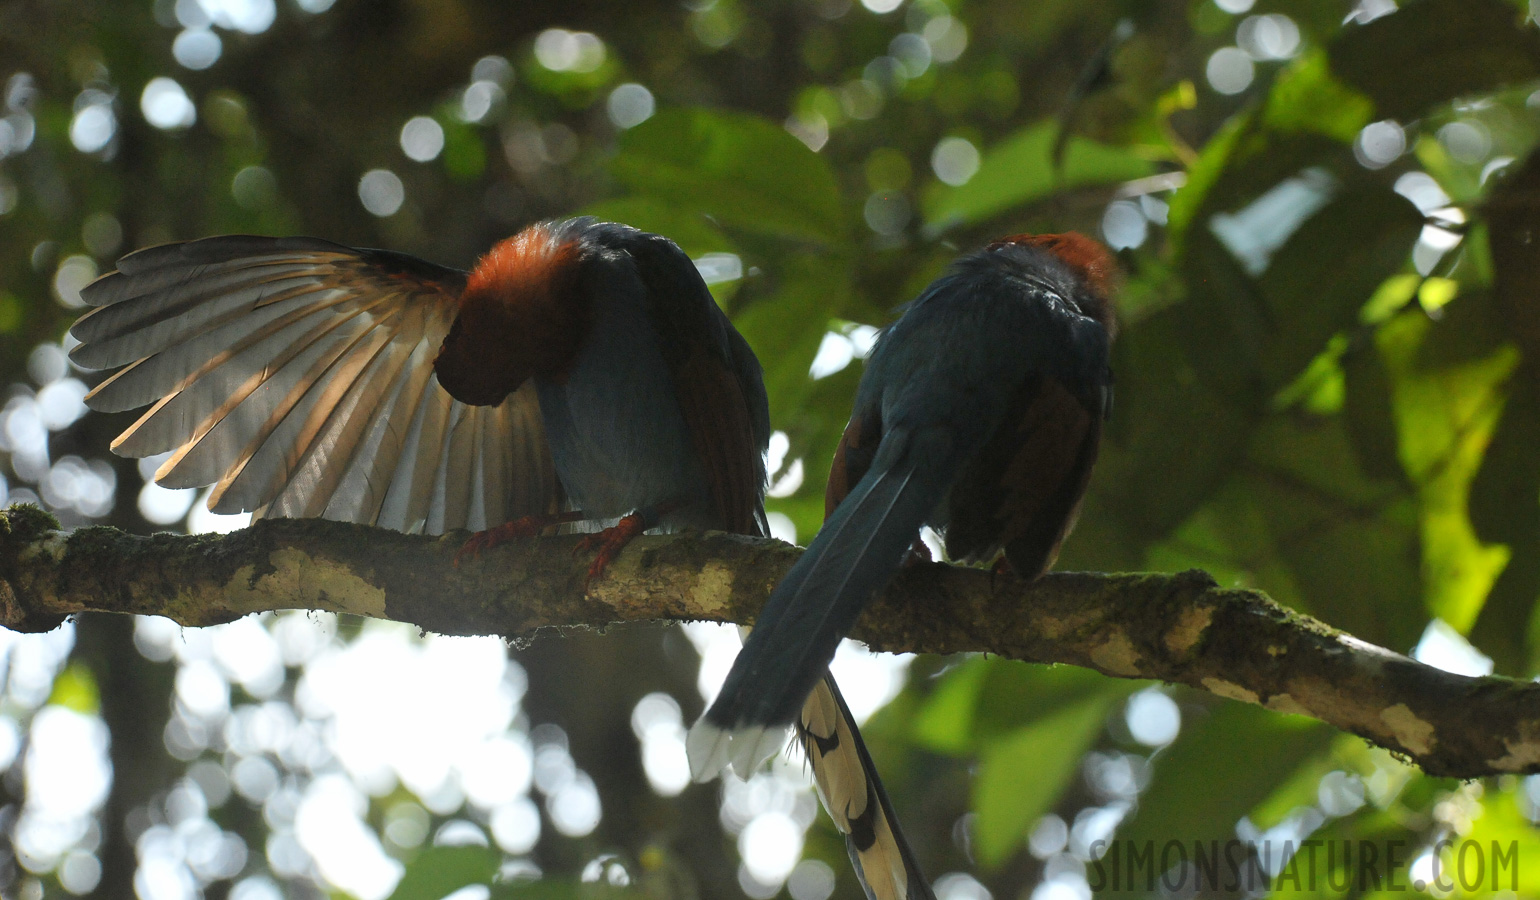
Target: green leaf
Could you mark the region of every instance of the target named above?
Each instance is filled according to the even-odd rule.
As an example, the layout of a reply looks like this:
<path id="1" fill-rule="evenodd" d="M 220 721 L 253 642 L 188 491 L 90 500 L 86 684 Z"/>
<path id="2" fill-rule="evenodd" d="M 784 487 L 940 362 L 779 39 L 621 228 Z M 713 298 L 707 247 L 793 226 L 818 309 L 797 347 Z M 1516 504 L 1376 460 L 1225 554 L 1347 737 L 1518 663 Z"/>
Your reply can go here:
<path id="1" fill-rule="evenodd" d="M 1330 746 L 1335 730 L 1309 718 L 1272 713 L 1251 704 L 1224 702 L 1211 708 L 1208 717 L 1185 715 L 1183 729 L 1177 741 L 1155 759 L 1151 784 L 1140 796 L 1137 812 L 1118 829 L 1117 838 L 1125 847 L 1150 842 L 1158 849 L 1171 839 L 1186 842 L 1230 839 L 1238 820 L 1293 777 L 1294 771 Z M 1092 883 L 1111 884 L 1110 873 L 1100 873 L 1104 878 L 1091 877 Z"/>
<path id="2" fill-rule="evenodd" d="M 1443 320 L 1435 322 L 1415 306 L 1388 320 L 1377 329 L 1376 342 L 1394 386 L 1392 393 L 1401 462 L 1418 489 L 1424 545 L 1422 567 L 1426 583 L 1427 609 L 1463 632 L 1469 627 L 1505 561 L 1504 547 L 1483 547 L 1471 524 L 1467 504 L 1472 478 L 1482 463 L 1502 409 L 1503 384 L 1512 376 L 1519 355 L 1512 343 L 1491 344 L 1480 336 L 1482 311 L 1464 309 L 1483 300 L 1481 293 L 1459 296 L 1447 306 Z M 1522 628 L 1495 635 L 1515 648 L 1523 643 Z M 1519 441 L 1525 455 L 1534 446 Z M 1514 658 L 1502 657 L 1499 666 L 1514 662 Z M 1531 592 L 1524 605 L 1532 605 L 1535 594 Z M 1498 648 L 1491 648 L 1488 655 L 1501 656 Z"/>
<path id="3" fill-rule="evenodd" d="M 1515 377 L 1503 415 L 1470 488 L 1470 513 L 1473 526 L 1484 539 L 1509 544 L 1511 554 L 1502 573 L 1488 595 L 1471 632 L 1472 642 L 1493 658 L 1498 672 L 1514 675 L 1528 675 L 1537 665 L 1533 628 L 1535 607 L 1540 595 L 1540 557 L 1531 552 L 1540 542 L 1540 466 L 1536 463 L 1535 448 L 1540 445 L 1540 399 L 1528 377 Z"/>
<path id="4" fill-rule="evenodd" d="M 974 784 L 972 807 L 977 814 L 974 848 L 981 865 L 996 867 L 1009 858 L 1041 816 L 1051 808 L 1078 769 L 1081 758 L 1102 731 L 1112 699 L 1108 697 L 1092 697 L 1079 704 L 1071 705 L 986 746 Z"/>
<path id="5" fill-rule="evenodd" d="M 1343 411 L 1349 436 L 1359 465 L 1369 477 L 1402 480 L 1407 477 L 1399 459 L 1399 446 L 1392 403 L 1391 382 L 1375 345 L 1371 342 L 1364 342 L 1345 353 L 1341 361 L 1345 383 L 1345 399 Z"/>
<path id="6" fill-rule="evenodd" d="M 1332 71 L 1344 82 L 1373 99 L 1380 117 L 1407 120 L 1416 118 L 1439 103 L 1540 77 L 1540 36 L 1524 23 L 1518 8 L 1502 0 L 1420 0 L 1362 26 L 1348 29 L 1328 48 Z"/>
<path id="7" fill-rule="evenodd" d="M 73 662 L 64 669 L 55 680 L 49 699 L 49 704 L 61 706 L 83 714 L 94 715 L 100 710 L 100 695 L 94 674 L 89 668 L 77 662 Z"/>
<path id="8" fill-rule="evenodd" d="M 1374 109 L 1372 101 L 1332 77 L 1325 53 L 1315 52 L 1301 57 L 1278 75 L 1272 86 L 1263 109 L 1262 120 L 1269 128 L 1284 132 L 1316 132 L 1346 143 L 1352 142 L 1363 127 L 1369 123 Z"/>
<path id="9" fill-rule="evenodd" d="M 449 115 L 442 119 L 444 123 L 445 143 L 443 153 L 443 162 L 447 172 L 457 181 L 471 181 L 482 174 L 486 166 L 485 138 L 479 130 Z"/>
<path id="10" fill-rule="evenodd" d="M 1230 337 L 1216 297 L 1213 316 L 1200 314 L 1205 307 L 1190 300 L 1167 308 L 1127 329 L 1114 346 L 1114 371 L 1119 374 L 1116 405 L 1091 486 L 1092 499 L 1079 534 L 1107 526 L 1099 518 L 1116 517 L 1122 532 L 1144 544 L 1165 538 L 1211 497 L 1243 456 L 1253 424 L 1261 417 L 1265 395 L 1251 388 L 1248 370 L 1255 358 Z M 1240 306 L 1246 294 L 1232 291 L 1231 313 Z M 1158 377 L 1130 378 L 1122 373 L 1163 373 Z M 1209 237 L 1219 253 L 1229 255 Z"/>
<path id="11" fill-rule="evenodd" d="M 1535 238 L 1540 232 L 1540 207 L 1535 198 L 1540 192 L 1540 153 L 1532 153 L 1517 170 L 1509 174 L 1491 196 L 1486 207 L 1489 227 L 1487 232 L 1493 269 L 1493 288 L 1505 329 L 1523 350 L 1531 371 L 1540 370 L 1540 304 L 1535 301 L 1540 292 L 1540 267 L 1537 263 Z"/>
<path id="12" fill-rule="evenodd" d="M 466 886 L 491 884 L 499 870 L 503 855 L 498 849 L 475 846 L 442 846 L 426 848 L 409 862 L 402 878 L 388 900 L 437 900 Z"/>
<path id="13" fill-rule="evenodd" d="M 650 196 L 631 196 L 600 201 L 583 208 L 578 214 L 594 216 L 602 220 L 627 224 L 642 230 L 666 236 L 677 244 L 694 259 L 708 253 L 738 253 L 737 247 L 709 218 L 699 211 L 681 208 L 662 199 Z"/>
<path id="14" fill-rule="evenodd" d="M 672 109 L 661 112 L 621 136 L 618 153 L 610 165 L 615 177 L 629 188 L 683 210 L 707 214 L 727 225 L 769 235 L 839 244 L 848 237 L 836 180 L 826 160 L 774 123 L 747 114 L 697 109 Z"/>
<path id="15" fill-rule="evenodd" d="M 1023 129 L 985 153 L 979 169 L 969 181 L 957 187 L 934 183 L 924 194 L 923 205 L 927 229 L 936 234 L 960 224 L 980 222 L 1001 213 L 1071 189 L 1101 184 L 1114 184 L 1150 175 L 1156 170 L 1152 162 L 1125 149 L 1074 136 L 1068 139 L 1061 171 L 1052 164 L 1051 154 L 1060 129 L 1057 120 L 1046 120 Z"/>
<path id="16" fill-rule="evenodd" d="M 638 900 L 649 897 L 650 893 L 619 887 L 597 882 L 582 882 L 551 878 L 545 878 L 537 881 L 524 881 L 493 884 L 490 900 Z"/>
<path id="17" fill-rule="evenodd" d="M 0 289 L 0 334 L 8 334 L 17 330 L 24 320 L 24 306 L 21 301 L 16 295 Z"/>
<path id="18" fill-rule="evenodd" d="M 1517 794 L 1525 790 L 1524 782 L 1516 782 L 1495 796 L 1489 795 L 1482 801 L 1482 813 L 1472 824 L 1471 831 L 1459 839 L 1453 850 L 1457 853 L 1461 848 L 1458 844 L 1468 841 L 1479 847 L 1486 859 L 1485 876 L 1475 892 L 1490 891 L 1495 895 L 1534 897 L 1540 894 L 1540 831 L 1520 807 Z M 1458 881 L 1459 861 L 1445 849 L 1443 883 Z M 1465 887 L 1477 886 L 1473 853 L 1468 858 Z"/>
<path id="19" fill-rule="evenodd" d="M 1135 681 L 1109 678 L 1090 670 L 1072 666 L 1025 665 L 1008 659 L 976 657 L 948 671 L 917 716 L 914 728 L 917 742 L 937 752 L 957 755 L 978 752 L 979 748 L 1070 707 L 1076 707 L 1092 700 L 1117 700 L 1143 686 Z"/>
<path id="20" fill-rule="evenodd" d="M 1236 153 L 1253 124 L 1252 117 L 1245 115 L 1236 115 L 1228 120 L 1204 145 L 1195 162 L 1188 166 L 1186 184 L 1171 197 L 1167 225 L 1175 249 L 1180 256 L 1184 236 L 1195 222 L 1206 221 L 1198 216 L 1207 204 L 1208 195 L 1225 172 L 1231 156 Z"/>
<path id="21" fill-rule="evenodd" d="M 913 728 L 915 741 L 925 748 L 941 754 L 960 755 L 969 753 L 973 746 L 973 725 L 978 696 L 991 666 L 991 660 L 976 656 L 947 671 L 915 717 Z"/>
<path id="22" fill-rule="evenodd" d="M 1368 478 L 1358 465 L 1344 420 L 1339 415 L 1316 420 L 1281 415 L 1268 418 L 1257 431 L 1250 453 L 1251 465 L 1237 486 L 1256 513 L 1266 517 L 1268 554 L 1286 569 L 1289 586 L 1299 591 L 1292 604 L 1364 639 L 1403 651 L 1412 648 L 1426 620 L 1419 564 L 1421 556 L 1415 495 L 1403 482 Z M 1276 585 L 1264 578 L 1258 585 L 1269 591 Z"/>
<path id="23" fill-rule="evenodd" d="M 1382 282 L 1405 266 L 1423 225 L 1421 213 L 1405 198 L 1380 184 L 1374 183 L 1346 189 L 1303 223 L 1274 255 L 1258 286 L 1270 310 L 1273 327 L 1265 362 L 1269 381 L 1277 385 L 1297 375 L 1335 333 L 1356 324 L 1360 311 Z"/>

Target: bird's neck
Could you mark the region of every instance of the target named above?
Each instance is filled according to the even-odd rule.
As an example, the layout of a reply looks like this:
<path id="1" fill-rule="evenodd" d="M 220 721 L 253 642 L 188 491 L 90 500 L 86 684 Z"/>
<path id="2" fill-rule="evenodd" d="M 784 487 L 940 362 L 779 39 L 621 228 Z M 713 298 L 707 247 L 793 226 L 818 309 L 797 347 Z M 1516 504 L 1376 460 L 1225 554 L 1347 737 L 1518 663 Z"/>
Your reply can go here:
<path id="1" fill-rule="evenodd" d="M 536 225 L 496 245 L 477 264 L 468 277 L 456 320 L 435 364 L 441 384 L 457 399 L 482 406 L 496 404 L 532 376 L 561 381 L 591 328 L 592 308 L 581 281 L 582 249 L 578 241 L 554 234 L 544 225 Z"/>

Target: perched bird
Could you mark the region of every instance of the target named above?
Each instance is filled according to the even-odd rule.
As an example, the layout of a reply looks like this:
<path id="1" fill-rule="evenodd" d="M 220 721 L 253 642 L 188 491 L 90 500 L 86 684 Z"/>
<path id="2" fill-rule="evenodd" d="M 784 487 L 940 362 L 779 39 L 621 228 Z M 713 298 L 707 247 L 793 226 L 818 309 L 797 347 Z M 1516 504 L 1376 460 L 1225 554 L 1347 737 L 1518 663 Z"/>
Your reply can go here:
<path id="1" fill-rule="evenodd" d="M 590 578 L 628 538 L 654 525 L 703 527 L 763 536 L 768 407 L 758 360 L 713 300 L 690 259 L 670 240 L 625 226 L 581 218 L 535 225 L 498 244 L 467 273 L 389 251 L 354 249 L 311 238 L 218 237 L 140 250 L 81 292 L 95 309 L 76 322 L 74 360 L 86 368 L 122 367 L 86 398 L 93 409 L 118 412 L 153 404 L 112 446 L 126 456 L 169 454 L 155 478 L 168 488 L 216 484 L 209 502 L 214 511 L 277 516 L 321 516 L 412 531 L 478 530 L 469 551 L 558 522 L 625 517 L 588 546 L 599 549 Z M 857 799 L 829 808 L 838 825 L 868 849 L 902 843 L 894 824 L 875 813 L 882 791 L 837 689 L 826 677 L 808 703 L 829 747 L 814 763 L 815 776 Z M 861 872 L 864 884 L 904 883 L 906 851 L 886 853 L 874 866 L 898 859 L 899 870 Z"/>
<path id="2" fill-rule="evenodd" d="M 327 517 L 414 531 L 494 528 L 527 517 L 606 519 L 637 512 L 636 521 L 759 530 L 768 413 L 757 359 L 711 298 L 689 258 L 669 240 L 625 226 L 581 218 L 532 226 L 490 250 L 469 273 L 384 250 L 358 250 L 311 238 L 218 237 L 139 250 L 81 292 L 94 309 L 75 323 L 73 359 L 86 368 L 124 367 L 90 392 L 88 406 L 108 412 L 155 404 L 112 445 L 119 454 L 140 457 L 172 452 L 155 476 L 162 485 L 179 489 L 218 482 L 209 501 L 215 512 Z"/>
<path id="3" fill-rule="evenodd" d="M 826 497 L 830 515 L 808 549 L 774 590 L 715 702 L 691 730 L 688 744 L 694 776 L 708 779 L 729 761 L 741 772 L 752 768 L 784 741 L 785 728 L 796 724 L 803 743 L 815 749 L 826 733 L 807 714 L 808 698 L 866 602 L 896 572 L 923 524 L 942 532 L 951 559 L 986 562 L 1001 552 L 1019 576 L 1033 580 L 1051 565 L 1076 516 L 1098 451 L 1103 419 L 1110 413 L 1112 384 L 1108 355 L 1115 328 L 1111 296 L 1114 265 L 1105 247 L 1079 234 L 1009 236 L 962 258 L 922 293 L 879 340 L 858 388 L 853 414 L 836 452 Z"/>

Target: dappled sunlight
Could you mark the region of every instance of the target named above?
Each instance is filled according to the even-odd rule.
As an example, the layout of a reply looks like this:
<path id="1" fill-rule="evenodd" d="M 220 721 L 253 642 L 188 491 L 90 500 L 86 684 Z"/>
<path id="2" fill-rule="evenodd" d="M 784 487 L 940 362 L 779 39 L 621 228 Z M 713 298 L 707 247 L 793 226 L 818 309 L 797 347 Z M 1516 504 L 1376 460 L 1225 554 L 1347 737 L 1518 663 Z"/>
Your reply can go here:
<path id="1" fill-rule="evenodd" d="M 953 260 L 1003 234 L 1079 231 L 1106 244 L 1118 268 L 1115 398 L 1077 530 L 1063 542 L 1058 568 L 1093 572 L 1200 569 L 1448 674 L 1528 678 L 1535 670 L 1535 398 L 1532 244 L 1540 95 L 1534 10 L 1502 0 L 1357 0 L 1348 4 L 1199 0 L 1116 11 L 1080 3 L 1041 17 L 968 0 L 810 0 L 774 11 L 736 0 L 571 13 L 478 0 L 393 16 L 332 0 L 87 0 L 73 17 L 18 11 L 0 87 L 0 362 L 0 506 L 36 503 L 69 530 L 104 524 L 139 533 L 229 534 L 253 517 L 210 512 L 211 488 L 155 485 L 172 452 L 128 462 L 108 449 L 138 413 L 87 414 L 85 397 L 106 375 L 72 364 L 68 325 L 103 296 L 84 289 L 131 250 L 216 234 L 309 235 L 466 269 L 492 242 L 540 219 L 593 214 L 674 238 L 759 358 L 770 399 L 765 521 L 773 538 L 807 545 L 823 523 L 825 479 L 879 331 Z M 519 879 L 609 886 L 630 896 L 824 899 L 859 895 L 841 839 L 822 812 L 799 750 L 713 785 L 692 784 L 684 736 L 742 647 L 736 626 L 697 623 L 515 648 L 496 638 L 429 637 L 406 625 L 292 610 L 195 630 L 147 617 L 120 631 L 87 614 L 40 636 L 0 632 L 0 890 L 8 900 L 130 891 L 143 900 L 277 900 L 323 894 L 367 900 L 488 900 Z M 1301 842 L 1403 843 L 1402 878 L 1427 882 L 1448 870 L 1442 838 L 1530 850 L 1540 818 L 1540 774 L 1464 782 L 1433 779 L 1360 739 L 1304 718 L 1287 692 L 1243 704 L 1200 691 L 986 658 L 880 655 L 845 640 L 831 666 L 939 900 L 1091 900 L 1118 853 L 1145 842 L 1243 841 L 1246 872 L 1285 881 L 1310 860 Z M 1315 678 L 1288 650 L 1261 646 L 1233 665 Z M 203 408 L 173 408 L 210 448 L 225 440 Z M 1454 753 L 1416 712 L 1385 710 L 1401 729 Z M 1193 654 L 1239 652 L 1193 622 Z M 158 358 L 178 388 L 197 366 L 166 348 Z M 1490 895 L 1493 890 L 1425 886 L 1419 896 Z M 247 298 L 261 309 L 288 299 L 265 287 Z M 920 539 L 941 560 L 945 536 L 926 527 Z M 1159 874 L 1195 872 L 1191 854 Z M 1513 895 L 1537 893 L 1526 867 Z"/>

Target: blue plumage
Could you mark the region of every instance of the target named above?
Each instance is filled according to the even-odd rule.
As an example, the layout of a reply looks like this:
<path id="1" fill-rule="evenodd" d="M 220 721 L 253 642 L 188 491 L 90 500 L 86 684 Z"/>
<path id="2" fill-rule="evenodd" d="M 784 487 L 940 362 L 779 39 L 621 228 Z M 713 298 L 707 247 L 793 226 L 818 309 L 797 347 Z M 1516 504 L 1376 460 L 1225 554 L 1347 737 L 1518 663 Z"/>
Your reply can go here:
<path id="1" fill-rule="evenodd" d="M 868 599 L 896 571 L 924 523 L 946 534 L 949 554 L 958 559 L 990 559 L 1001 547 L 1022 577 L 1035 578 L 1051 561 L 1071 524 L 1087 481 L 1112 391 L 1108 359 L 1112 320 L 1106 293 L 1105 250 L 1079 236 L 1016 237 L 963 258 L 924 292 L 880 339 L 864 374 L 830 485 L 831 499 L 840 501 L 801 559 L 777 586 L 713 706 L 696 729 L 735 740 L 740 730 L 754 746 L 730 748 L 692 735 L 711 759 L 695 759 L 698 774 L 732 757 L 735 764 L 756 762 L 766 727 L 789 725 Z"/>

